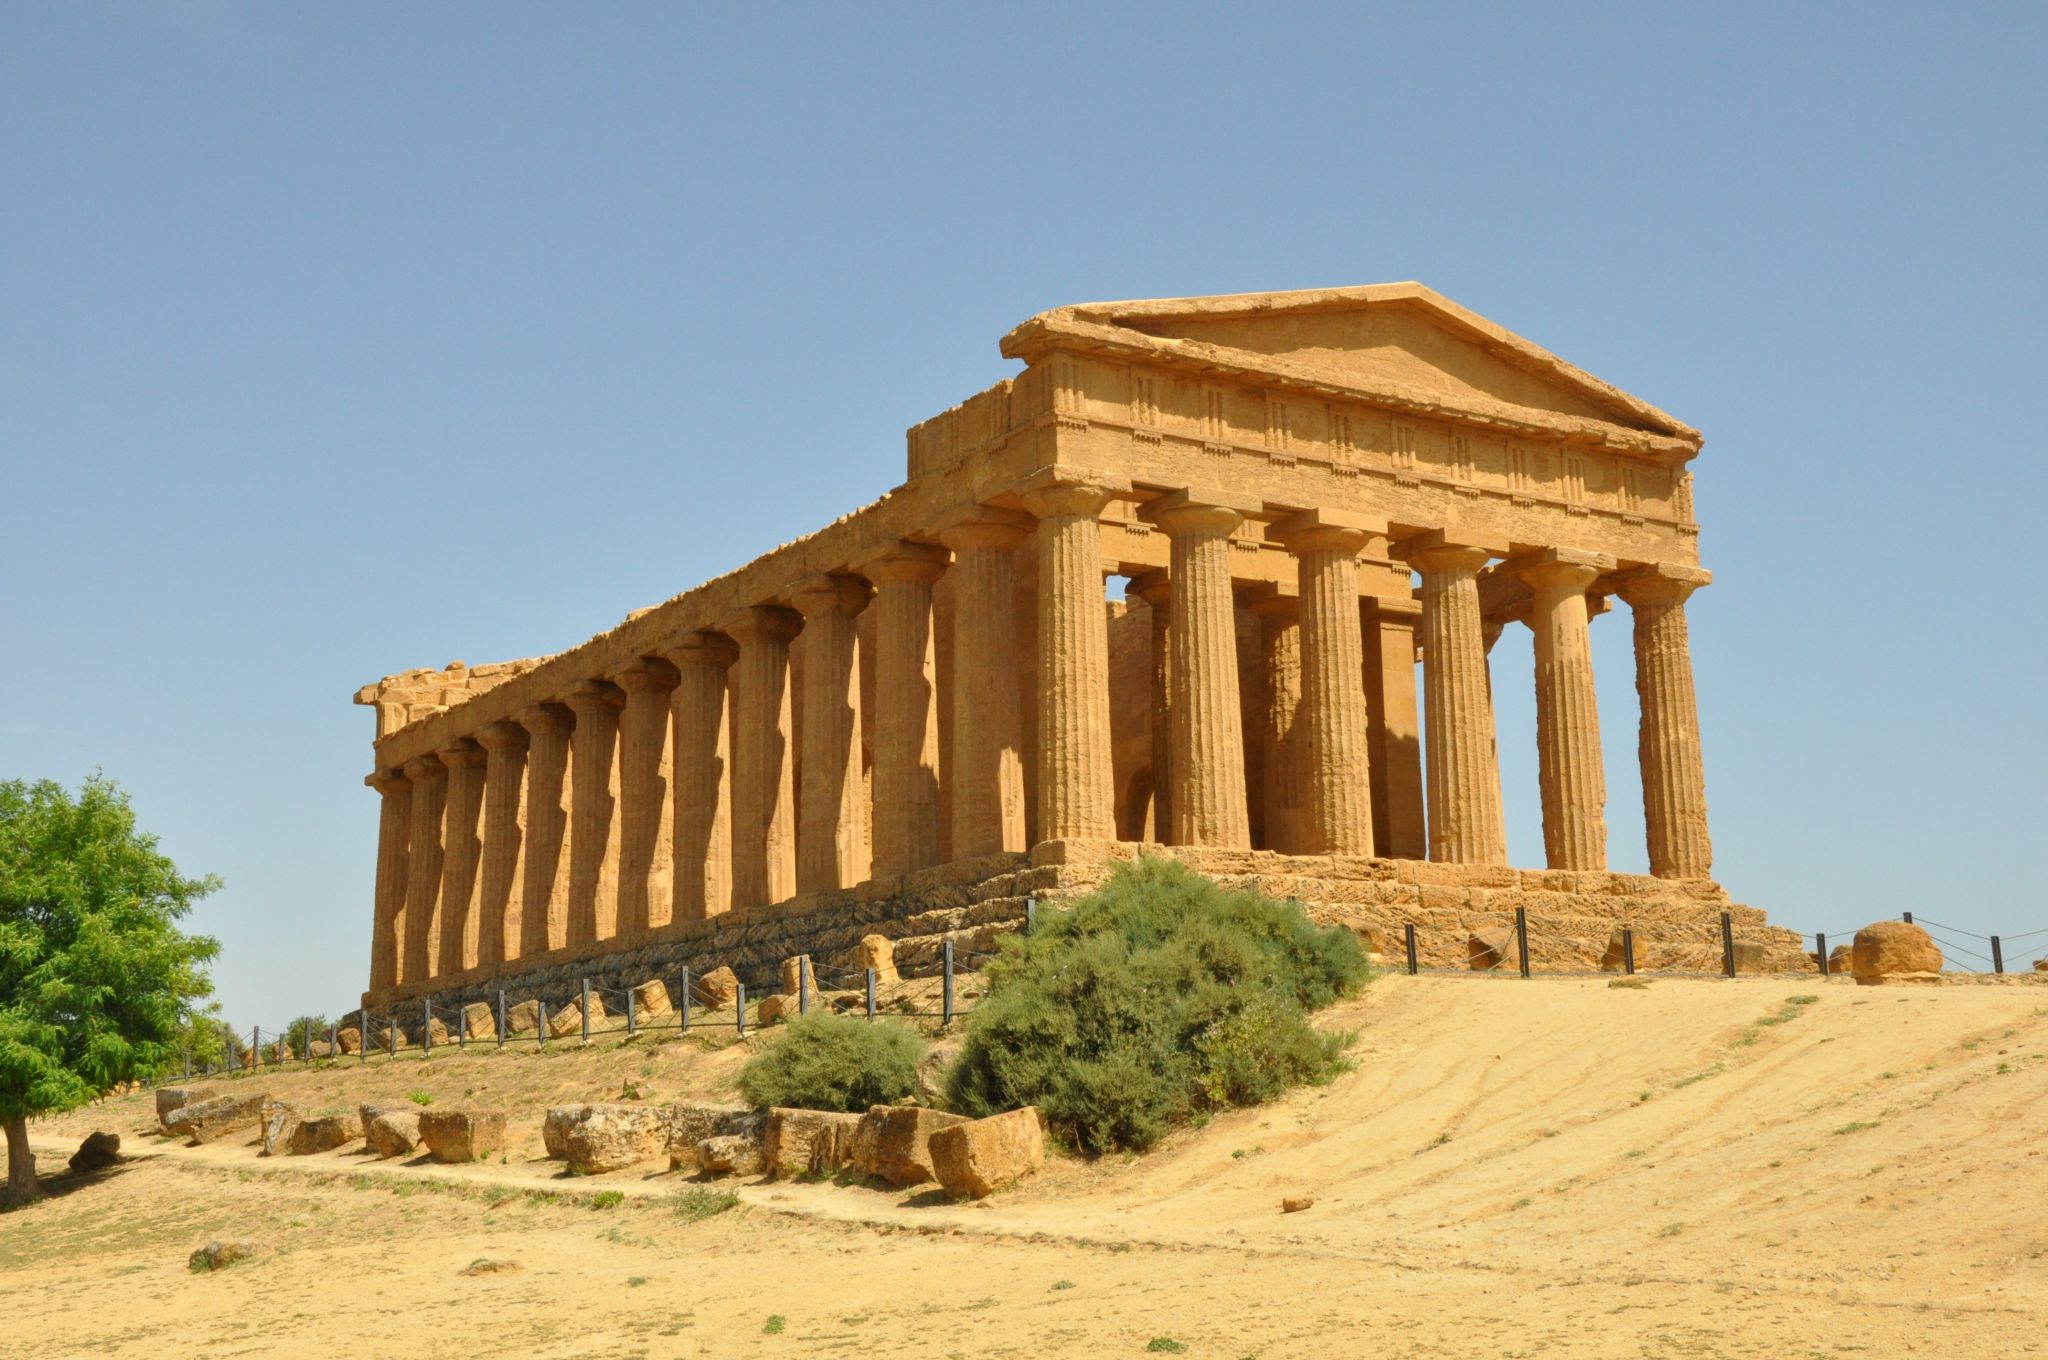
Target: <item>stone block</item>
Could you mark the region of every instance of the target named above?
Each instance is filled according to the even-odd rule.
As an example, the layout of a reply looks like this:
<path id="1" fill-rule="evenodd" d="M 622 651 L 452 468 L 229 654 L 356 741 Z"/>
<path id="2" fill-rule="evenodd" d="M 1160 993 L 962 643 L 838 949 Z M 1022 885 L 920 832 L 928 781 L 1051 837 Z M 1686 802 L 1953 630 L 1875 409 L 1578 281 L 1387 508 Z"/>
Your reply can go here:
<path id="1" fill-rule="evenodd" d="M 118 1134 L 104 1131 L 95 1131 L 86 1137 L 68 1161 L 69 1168 L 75 1172 L 90 1171 L 112 1166 L 121 1160 L 119 1155 L 120 1139 Z"/>
<path id="2" fill-rule="evenodd" d="M 291 1155 L 308 1155 L 344 1146 L 363 1137 L 363 1124 L 359 1113 L 344 1113 L 306 1119 L 300 1122 L 291 1135 L 286 1150 Z"/>
<path id="3" fill-rule="evenodd" d="M 763 1167 L 763 1144 L 759 1134 L 742 1134 L 709 1136 L 696 1146 L 695 1159 L 698 1166 L 705 1173 L 720 1175 L 749 1175 L 759 1173 Z"/>
<path id="4" fill-rule="evenodd" d="M 259 1155 L 268 1157 L 284 1154 L 294 1133 L 303 1119 L 301 1113 L 289 1103 L 269 1099 L 262 1107 L 260 1118 L 262 1145 Z"/>
<path id="5" fill-rule="evenodd" d="M 934 1175 L 943 1189 L 956 1198 L 981 1198 L 1042 1166 L 1046 1153 L 1043 1128 L 1036 1108 L 1029 1107 L 932 1131 L 928 1143 Z"/>
<path id="6" fill-rule="evenodd" d="M 723 1009 L 732 1005 L 737 995 L 739 985 L 737 976 L 730 967 L 723 966 L 701 974 L 693 974 L 691 981 L 693 997 L 696 1003 L 710 1009 Z"/>
<path id="7" fill-rule="evenodd" d="M 771 1176 L 794 1177 L 809 1174 L 831 1175 L 846 1165 L 853 1146 L 854 1134 L 863 1116 L 848 1113 L 782 1108 L 769 1111 L 762 1139 L 762 1164 Z"/>
<path id="8" fill-rule="evenodd" d="M 200 1087 L 159 1087 L 155 1093 L 155 1105 L 159 1121 L 168 1133 L 170 1120 L 174 1113 L 188 1105 L 213 1098 L 216 1093 L 212 1088 Z"/>
<path id="9" fill-rule="evenodd" d="M 799 992 L 800 974 L 809 963 L 809 955 L 800 955 L 782 960 L 780 968 L 781 993 L 794 997 Z M 815 972 L 812 971 L 812 987 L 815 988 Z"/>
<path id="10" fill-rule="evenodd" d="M 491 1041 L 496 1039 L 497 1033 L 494 1008 L 489 1002 L 475 1001 L 467 1004 L 462 1008 L 463 1022 L 467 1037 L 474 1041 Z"/>
<path id="11" fill-rule="evenodd" d="M 1927 973 L 1940 974 L 1943 962 L 1941 951 L 1923 927 L 1901 921 L 1882 921 L 1862 928 L 1856 934 L 1852 950 L 1852 972 L 1857 984 L 1866 985 L 1881 979 L 1909 974 Z"/>
<path id="12" fill-rule="evenodd" d="M 544 1123 L 544 1140 L 551 1156 L 560 1155 L 574 1174 L 601 1174 L 655 1158 L 665 1150 L 669 1139 L 671 1116 L 668 1110 L 651 1106 L 621 1103 L 580 1105 L 549 1110 Z"/>
<path id="13" fill-rule="evenodd" d="M 541 1005 L 536 999 L 529 999 L 508 1007 L 506 1018 L 506 1028 L 508 1036 L 535 1034 L 539 1030 L 541 1022 Z"/>
<path id="14" fill-rule="evenodd" d="M 548 1034 L 554 1039 L 580 1038 L 585 1027 L 580 995 L 551 1014 L 548 1020 Z M 594 988 L 588 997 L 589 1013 L 588 1021 L 590 1030 L 594 1033 L 602 1028 L 607 1017 L 600 994 Z"/>
<path id="15" fill-rule="evenodd" d="M 668 1147 L 671 1171 L 708 1170 L 701 1161 L 700 1148 L 707 1140 L 724 1137 L 748 1137 L 758 1146 L 765 1115 L 750 1107 L 695 1104 L 678 1104 L 669 1111 Z"/>
<path id="16" fill-rule="evenodd" d="M 893 945 L 889 938 L 876 932 L 861 937 L 858 946 L 858 968 L 863 971 L 871 969 L 875 972 L 877 984 L 896 981 L 898 977 Z"/>
<path id="17" fill-rule="evenodd" d="M 754 1022 L 763 1026 L 795 1017 L 799 1012 L 798 998 L 793 994 L 772 994 L 760 1000 Z"/>
<path id="18" fill-rule="evenodd" d="M 1471 931 L 1468 935 L 1466 955 L 1467 967 L 1472 971 L 1490 971 L 1497 968 L 1519 968 L 1519 954 L 1514 930 L 1504 927 L 1489 927 Z"/>
<path id="19" fill-rule="evenodd" d="M 965 1117 L 916 1106 L 875 1106 L 858 1120 L 848 1161 L 853 1170 L 863 1175 L 878 1177 L 897 1187 L 907 1187 L 934 1179 L 929 1146 L 930 1135 L 941 1129 L 967 1122 Z"/>
<path id="20" fill-rule="evenodd" d="M 633 992 L 636 1020 L 643 1023 L 672 1014 L 674 1009 L 667 986 L 660 979 L 651 979 L 636 987 Z"/>
<path id="21" fill-rule="evenodd" d="M 268 1097 L 266 1092 L 233 1093 L 191 1103 L 174 1112 L 165 1125 L 166 1131 L 189 1137 L 194 1145 L 205 1144 L 237 1131 L 254 1127 L 260 1122 Z"/>
<path id="22" fill-rule="evenodd" d="M 444 1163 L 459 1164 L 480 1160 L 502 1149 L 506 1119 L 503 1111 L 457 1108 L 441 1110 L 423 1110 L 419 1117 L 420 1138 L 433 1160 Z"/>
<path id="23" fill-rule="evenodd" d="M 419 1111 L 416 1106 L 379 1106 L 366 1104 L 359 1108 L 360 1122 L 367 1147 L 383 1159 L 404 1156 L 413 1152 L 420 1140 Z"/>

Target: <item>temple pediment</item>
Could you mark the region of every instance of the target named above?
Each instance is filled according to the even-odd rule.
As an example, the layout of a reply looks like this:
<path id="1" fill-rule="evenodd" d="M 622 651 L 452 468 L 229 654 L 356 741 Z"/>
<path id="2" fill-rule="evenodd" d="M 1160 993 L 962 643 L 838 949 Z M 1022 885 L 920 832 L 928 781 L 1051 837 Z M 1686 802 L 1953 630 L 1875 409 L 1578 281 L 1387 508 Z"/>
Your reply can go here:
<path id="1" fill-rule="evenodd" d="M 1685 424 L 1415 282 L 1319 290 L 1080 304 L 1035 316 L 1004 339 L 1004 353 L 1024 360 L 1062 342 L 1154 356 L 1162 362 L 1269 374 L 1285 381 L 1325 386 L 1402 403 L 1516 418 L 1535 424 L 1589 421 L 1696 442 L 1698 434 Z"/>

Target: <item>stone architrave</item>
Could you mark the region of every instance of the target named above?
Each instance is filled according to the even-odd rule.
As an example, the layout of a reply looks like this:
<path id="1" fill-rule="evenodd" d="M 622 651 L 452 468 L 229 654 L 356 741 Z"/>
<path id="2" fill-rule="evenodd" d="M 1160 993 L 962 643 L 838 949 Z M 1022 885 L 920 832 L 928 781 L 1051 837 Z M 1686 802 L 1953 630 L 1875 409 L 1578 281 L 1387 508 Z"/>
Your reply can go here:
<path id="1" fill-rule="evenodd" d="M 1249 848 L 1250 834 L 1238 676 L 1235 603 L 1232 595 L 1229 535 L 1257 505 L 1221 491 L 1196 488 L 1170 493 L 1141 507 L 1141 515 L 1163 528 L 1170 539 L 1172 589 L 1170 603 L 1172 765 L 1175 779 L 1172 842 L 1180 845 Z"/>
<path id="2" fill-rule="evenodd" d="M 1606 868 L 1605 786 L 1589 633 L 1586 590 L 1603 572 L 1615 568 L 1613 557 L 1564 549 L 1549 549 L 1512 563 L 1515 571 L 1534 593 L 1531 615 L 1535 654 L 1539 772 L 1547 864 L 1552 869 L 1600 871 Z"/>
<path id="3" fill-rule="evenodd" d="M 861 568 L 875 588 L 875 675 L 873 753 L 873 872 L 877 880 L 931 867 L 940 862 L 939 736 L 934 645 L 933 586 L 947 568 L 947 553 L 937 546 L 903 542 Z"/>
<path id="4" fill-rule="evenodd" d="M 1050 467 L 1032 476 L 1020 490 L 1025 507 L 1038 517 L 1037 630 L 1039 716 L 1038 835 L 1041 840 L 1113 840 L 1115 836 L 1115 791 L 1109 709 L 1109 651 L 1098 516 L 1114 498 L 1129 491 L 1129 482 L 1067 467 Z"/>
<path id="5" fill-rule="evenodd" d="M 461 741 L 441 749 L 437 754 L 447 772 L 442 834 L 443 868 L 439 918 L 430 932 L 429 952 L 436 976 L 452 975 L 475 965 L 476 937 L 472 909 L 481 846 L 479 837 L 484 787 L 484 753 L 474 741 Z"/>
<path id="6" fill-rule="evenodd" d="M 1028 516 L 982 508 L 942 531 L 941 542 L 953 552 L 953 752 L 948 779 L 954 859 L 965 859 L 1025 849 L 1021 728 L 1018 700 L 1012 554 L 1033 528 Z"/>
<path id="7" fill-rule="evenodd" d="M 670 812 L 671 762 L 669 747 L 670 695 L 678 680 L 677 672 L 667 661 L 641 656 L 620 669 L 614 678 L 626 697 L 619 721 L 618 778 L 618 932 L 624 939 L 640 938 L 672 919 L 672 821 Z"/>
<path id="8" fill-rule="evenodd" d="M 625 698 L 617 686 L 602 680 L 584 680 L 571 688 L 565 701 L 576 718 L 571 747 L 569 843 L 568 945 L 574 949 L 617 935 L 618 879 L 617 770 L 618 720 Z"/>
<path id="9" fill-rule="evenodd" d="M 1651 874 L 1663 878 L 1708 878 L 1712 862 L 1695 690 L 1684 604 L 1692 592 L 1712 579 L 1706 570 L 1676 565 L 1656 564 L 1633 570 L 1618 579 L 1618 592 L 1631 607 L 1640 713 L 1639 753 Z"/>
<path id="10" fill-rule="evenodd" d="M 696 631 L 664 654 L 678 672 L 678 683 L 671 693 L 673 920 L 698 921 L 727 911 L 732 899 L 731 767 L 728 674 L 738 655 L 738 647 L 724 635 Z"/>
<path id="11" fill-rule="evenodd" d="M 1131 577 L 1127 587 L 1127 599 L 1135 598 L 1145 603 L 1150 621 L 1151 647 L 1151 713 L 1152 839 L 1159 844 L 1171 844 L 1173 788 L 1171 696 L 1172 652 L 1170 641 L 1170 582 L 1165 570 L 1154 570 Z"/>
<path id="12" fill-rule="evenodd" d="M 476 903 L 478 923 L 477 965 L 489 971 L 520 956 L 524 941 L 522 933 L 523 894 L 522 867 L 525 831 L 525 791 L 529 736 L 521 724 L 499 720 L 479 730 L 477 739 L 485 754 L 483 834 Z"/>
<path id="13" fill-rule="evenodd" d="M 1310 782 L 1303 701 L 1303 669 L 1300 594 L 1277 583 L 1267 583 L 1244 592 L 1242 601 L 1260 623 L 1261 660 L 1265 678 L 1260 716 L 1264 753 L 1260 776 L 1260 796 L 1263 802 L 1264 848 L 1285 854 L 1309 854 L 1314 843 L 1307 799 Z"/>
<path id="14" fill-rule="evenodd" d="M 1400 545 L 1422 577 L 1429 859 L 1453 863 L 1506 864 L 1506 849 L 1490 687 L 1480 620 L 1477 573 L 1495 552 L 1491 547 L 1459 542 L 1438 530 Z"/>
<path id="15" fill-rule="evenodd" d="M 862 732 L 856 618 L 869 602 L 870 584 L 857 576 L 834 574 L 808 578 L 790 589 L 787 598 L 804 616 L 801 786 L 798 791 L 797 892 L 825 892 L 850 887 L 867 877 L 866 801 L 861 766 Z"/>
<path id="16" fill-rule="evenodd" d="M 575 724 L 573 713 L 561 703 L 539 703 L 521 709 L 517 720 L 529 735 L 525 802 L 527 821 L 522 874 L 522 958 L 565 947 L 568 942 L 568 878 L 565 861 L 568 838 L 568 776 L 571 739 Z"/>
<path id="17" fill-rule="evenodd" d="M 442 879 L 441 830 L 447 783 L 446 771 L 438 757 L 425 755 L 407 762 L 403 771 L 413 790 L 409 808 L 408 863 L 404 949 L 396 983 L 404 986 L 431 976 L 436 923 Z"/>
<path id="18" fill-rule="evenodd" d="M 738 656 L 732 672 L 733 770 L 732 797 L 732 906 L 748 908 L 784 901 L 796 891 L 795 838 L 789 645 L 802 629 L 801 615 L 781 606 L 759 605 L 740 612 L 723 630 L 738 644 Z"/>
<path id="19" fill-rule="evenodd" d="M 1362 680 L 1363 658 L 1359 608 L 1357 558 L 1371 535 L 1385 527 L 1341 512 L 1317 510 L 1297 515 L 1274 527 L 1274 534 L 1297 559 L 1301 594 L 1302 705 L 1307 729 L 1308 801 L 1312 854 L 1367 856 L 1374 854 L 1369 723 Z"/>
<path id="20" fill-rule="evenodd" d="M 381 992 L 390 989 L 396 981 L 398 966 L 398 942 L 404 934 L 407 886 L 407 843 L 410 815 L 411 785 L 401 772 L 381 769 L 364 780 L 380 794 L 378 854 L 376 863 L 375 902 L 370 991 Z"/>

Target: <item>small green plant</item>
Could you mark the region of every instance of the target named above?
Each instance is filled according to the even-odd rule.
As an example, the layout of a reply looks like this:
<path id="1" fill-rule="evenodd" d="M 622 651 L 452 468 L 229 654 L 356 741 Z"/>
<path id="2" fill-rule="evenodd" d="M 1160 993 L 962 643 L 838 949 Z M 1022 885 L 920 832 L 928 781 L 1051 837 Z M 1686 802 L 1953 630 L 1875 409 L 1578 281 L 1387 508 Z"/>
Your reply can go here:
<path id="1" fill-rule="evenodd" d="M 617 1189 L 610 1189 L 595 1193 L 590 1197 L 589 1204 L 593 1210 L 605 1210 L 617 1207 L 623 1203 L 625 1197 L 622 1191 Z"/>
<path id="2" fill-rule="evenodd" d="M 776 1045 L 748 1061 L 737 1079 L 744 1098 L 757 1107 L 789 1107 L 858 1113 L 917 1094 L 917 1065 L 925 1046 L 919 1036 L 904 1026 L 820 1013 L 793 1017 Z"/>
<path id="3" fill-rule="evenodd" d="M 424 1107 L 432 1105 L 435 1098 L 429 1093 L 423 1090 L 412 1090 L 407 1093 L 407 1099 L 417 1105 Z"/>
<path id="4" fill-rule="evenodd" d="M 1659 1230 L 1657 1236 L 1662 1237 L 1676 1237 L 1684 1231 L 1685 1224 L 1681 1222 L 1674 1222 L 1667 1225 Z"/>
<path id="5" fill-rule="evenodd" d="M 703 1221 L 736 1207 L 740 1202 L 736 1193 L 725 1190 L 715 1190 L 704 1187 L 689 1187 L 679 1192 L 674 1199 L 674 1209 L 687 1222 Z"/>
<path id="6" fill-rule="evenodd" d="M 771 1315 L 766 1321 L 763 1328 L 765 1334 L 774 1335 L 782 1333 L 786 1326 L 786 1318 L 781 1315 Z"/>
<path id="7" fill-rule="evenodd" d="M 1511 1207 L 1512 1210 L 1518 1210 L 1529 1207 L 1533 1204 L 1533 1199 L 1529 1197 L 1524 1197 L 1517 1200 Z"/>
<path id="8" fill-rule="evenodd" d="M 1787 998 L 1787 1005 L 1801 1006 L 1815 1004 L 1820 1000 L 1820 996 L 1813 994 L 1800 994 Z"/>
<path id="9" fill-rule="evenodd" d="M 1640 990 L 1647 989 L 1650 984 L 1648 979 L 1635 976 L 1625 976 L 1608 981 L 1608 989 L 1619 989 Z"/>
<path id="10" fill-rule="evenodd" d="M 1834 1134 L 1838 1136 L 1851 1134 L 1879 1127 L 1879 1121 L 1853 1121 L 1834 1130 Z"/>
<path id="11" fill-rule="evenodd" d="M 641 1276 L 628 1277 L 626 1282 L 629 1287 L 637 1287 L 645 1285 L 649 1277 Z"/>
<path id="12" fill-rule="evenodd" d="M 1189 1349 L 1185 1344 L 1169 1337 L 1160 1336 L 1152 1338 L 1145 1347 L 1148 1352 L 1165 1353 L 1184 1353 Z"/>
<path id="13" fill-rule="evenodd" d="M 1074 1281 L 1062 1279 L 1056 1282 L 1050 1287 L 1052 1291 L 1059 1291 L 1070 1290 L 1076 1287 Z"/>

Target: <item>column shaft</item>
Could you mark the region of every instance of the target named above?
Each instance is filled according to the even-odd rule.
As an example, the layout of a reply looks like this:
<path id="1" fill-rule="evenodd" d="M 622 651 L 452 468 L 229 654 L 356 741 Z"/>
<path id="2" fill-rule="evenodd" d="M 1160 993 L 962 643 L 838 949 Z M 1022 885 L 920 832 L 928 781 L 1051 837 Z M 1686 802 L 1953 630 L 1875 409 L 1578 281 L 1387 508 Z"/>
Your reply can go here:
<path id="1" fill-rule="evenodd" d="M 442 879 L 442 821 L 446 790 L 446 772 L 437 758 L 424 755 L 406 763 L 405 774 L 413 790 L 409 808 L 408 849 L 408 883 L 406 897 L 406 929 L 396 983 L 404 986 L 431 976 L 434 955 L 431 949 Z"/>
<path id="2" fill-rule="evenodd" d="M 378 853 L 376 869 L 373 939 L 369 991 L 382 994 L 393 986 L 397 975 L 401 933 L 404 927 L 407 887 L 407 838 L 409 832 L 411 785 L 398 771 L 380 771 L 367 777 L 365 782 L 378 791 L 380 798 Z"/>
<path id="3" fill-rule="evenodd" d="M 567 947 L 568 939 L 568 878 L 565 861 L 568 821 L 567 782 L 574 717 L 564 705 L 549 703 L 524 708 L 517 719 L 529 734 L 525 804 L 527 820 L 523 877 L 521 958 Z"/>
<path id="4" fill-rule="evenodd" d="M 1152 841 L 1162 844 L 1172 844 L 1173 775 L 1171 698 L 1172 694 L 1172 654 L 1170 620 L 1170 584 L 1165 570 L 1157 570 L 1132 578 L 1126 596 L 1136 596 L 1146 604 L 1150 620 L 1152 701 L 1151 708 Z"/>
<path id="5" fill-rule="evenodd" d="M 1420 722 L 1416 686 L 1416 630 L 1421 608 L 1411 600 L 1380 599 L 1369 603 L 1362 621 L 1370 733 L 1375 849 L 1380 856 L 1420 860 L 1428 857 Z"/>
<path id="6" fill-rule="evenodd" d="M 1340 522 L 1327 513 L 1311 512 L 1277 528 L 1299 565 L 1302 606 L 1303 707 L 1306 715 L 1309 783 L 1308 805 L 1314 854 L 1368 856 L 1374 853 L 1370 771 L 1370 732 L 1363 685 L 1363 660 L 1356 558 L 1368 539 L 1365 526 Z"/>
<path id="7" fill-rule="evenodd" d="M 797 892 L 816 892 L 848 888 L 866 879 L 868 872 L 865 789 L 862 772 L 857 616 L 870 597 L 867 581 L 845 574 L 810 578 L 791 592 L 790 600 L 804 616 L 803 659 L 802 786 L 798 793 Z"/>
<path id="8" fill-rule="evenodd" d="M 618 882 L 617 771 L 618 720 L 624 697 L 616 687 L 605 681 L 587 680 L 574 685 L 565 701 L 576 718 L 570 753 L 569 868 L 568 944 L 572 949 L 617 935 Z"/>
<path id="9" fill-rule="evenodd" d="M 1506 864 L 1506 851 L 1494 728 L 1476 578 L 1490 554 L 1483 548 L 1440 543 L 1411 552 L 1422 577 L 1428 828 L 1430 859 L 1457 863 Z"/>
<path id="10" fill-rule="evenodd" d="M 491 971 L 520 956 L 523 945 L 522 924 L 523 903 L 521 865 L 523 856 L 526 769 L 529 741 L 526 730 L 515 722 L 503 721 L 488 725 L 477 734 L 486 758 L 483 800 L 483 835 L 476 908 L 478 928 L 476 965 Z"/>
<path id="11" fill-rule="evenodd" d="M 1260 719 L 1263 730 L 1264 759 L 1262 765 L 1260 796 L 1264 806 L 1264 848 L 1283 854 L 1309 854 L 1314 843 L 1307 799 L 1310 782 L 1307 745 L 1300 596 L 1276 590 L 1253 595 L 1249 606 L 1261 624 L 1262 664 L 1265 679 Z"/>
<path id="12" fill-rule="evenodd" d="M 1547 864 L 1553 869 L 1604 870 L 1606 866 L 1605 787 L 1585 592 L 1604 566 L 1611 570 L 1614 559 L 1577 560 L 1592 555 L 1551 552 L 1518 572 L 1534 593 L 1530 622 L 1534 635 L 1539 771 Z"/>
<path id="13" fill-rule="evenodd" d="M 665 654 L 678 671 L 678 682 L 671 694 L 673 819 L 672 832 L 673 918 L 677 921 L 698 921 L 728 911 L 732 901 L 731 874 L 732 855 L 730 753 L 727 675 L 738 653 L 734 643 L 721 635 L 699 632 Z"/>
<path id="14" fill-rule="evenodd" d="M 616 678 L 626 697 L 619 721 L 619 809 L 618 932 L 624 938 L 638 938 L 669 922 L 672 912 L 672 821 L 670 812 L 671 760 L 669 747 L 670 693 L 678 680 L 674 669 L 665 661 L 641 657 L 620 670 Z"/>
<path id="15" fill-rule="evenodd" d="M 443 819 L 443 879 L 437 937 L 430 950 L 436 976 L 455 974 L 475 965 L 477 945 L 477 923 L 472 910 L 481 848 L 480 833 L 484 778 L 484 753 L 475 744 L 464 740 L 437 753 L 448 773 Z"/>
<path id="16" fill-rule="evenodd" d="M 1027 528 L 1010 517 L 989 514 L 957 525 L 942 533 L 942 542 L 954 551 L 953 767 L 948 773 L 953 853 L 957 860 L 1026 849 L 1014 619 L 1014 581 L 1011 554 L 1023 540 Z"/>
<path id="17" fill-rule="evenodd" d="M 802 628 L 796 612 L 774 606 L 757 606 L 743 612 L 726 630 L 739 645 L 733 676 L 732 906 L 743 909 L 783 901 L 795 893 L 795 834 L 791 739 L 792 719 L 789 686 L 789 644 Z"/>
<path id="18" fill-rule="evenodd" d="M 1176 493 L 1144 508 L 1166 530 L 1171 542 L 1171 590 L 1169 636 L 1171 651 L 1171 759 L 1174 772 L 1172 843 L 1192 846 L 1249 847 L 1249 823 L 1238 676 L 1235 608 L 1231 585 L 1229 534 L 1242 520 L 1242 511 L 1212 498 Z"/>
<path id="19" fill-rule="evenodd" d="M 1667 878 L 1708 878 L 1712 861 L 1694 680 L 1684 602 L 1691 592 L 1710 578 L 1703 570 L 1650 566 L 1624 576 L 1620 592 L 1632 608 L 1640 715 L 1639 748 L 1651 874 Z"/>
<path id="20" fill-rule="evenodd" d="M 945 569 L 945 552 L 937 548 L 907 543 L 863 568 L 875 587 L 876 640 L 873 753 L 873 875 L 878 879 L 914 872 L 940 863 L 939 731 L 935 689 L 933 586 Z"/>
<path id="21" fill-rule="evenodd" d="M 1108 616 L 1103 584 L 1099 515 L 1115 493 L 1113 486 L 1055 478 L 1039 481 L 1024 493 L 1024 505 L 1038 516 L 1037 617 L 1038 696 L 1037 833 L 1040 840 L 1112 840 L 1116 838 L 1113 754 L 1109 705 Z"/>

